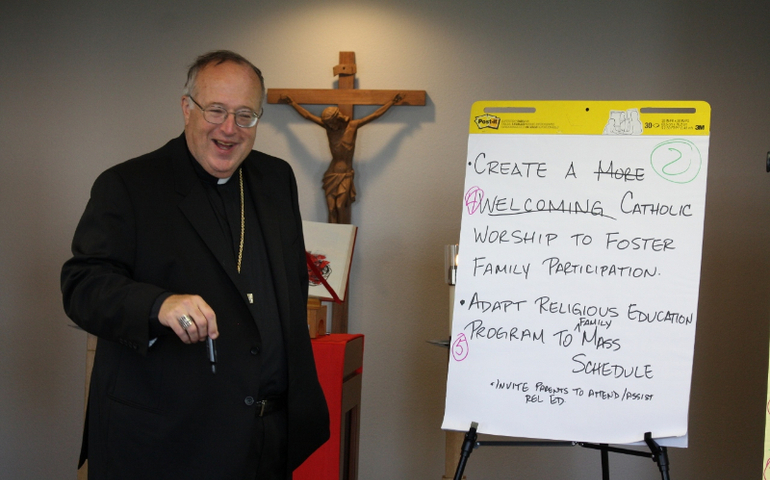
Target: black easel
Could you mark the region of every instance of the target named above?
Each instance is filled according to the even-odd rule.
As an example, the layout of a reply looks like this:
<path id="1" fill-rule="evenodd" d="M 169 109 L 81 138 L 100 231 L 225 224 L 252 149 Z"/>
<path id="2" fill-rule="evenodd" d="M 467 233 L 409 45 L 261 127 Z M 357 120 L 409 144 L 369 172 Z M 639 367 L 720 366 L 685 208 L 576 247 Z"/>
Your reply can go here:
<path id="1" fill-rule="evenodd" d="M 662 480 L 670 480 L 668 469 L 669 465 L 666 447 L 661 447 L 652 437 L 651 432 L 646 432 L 644 438 L 650 452 L 646 452 L 616 447 L 612 447 L 607 444 L 595 444 L 579 442 L 550 441 L 477 441 L 477 422 L 472 422 L 470 429 L 466 432 L 457 469 L 453 480 L 462 480 L 467 461 L 472 451 L 481 446 L 546 446 L 550 447 L 559 446 L 580 446 L 585 448 L 601 450 L 602 480 L 610 480 L 609 471 L 609 452 L 652 458 L 660 470 Z"/>

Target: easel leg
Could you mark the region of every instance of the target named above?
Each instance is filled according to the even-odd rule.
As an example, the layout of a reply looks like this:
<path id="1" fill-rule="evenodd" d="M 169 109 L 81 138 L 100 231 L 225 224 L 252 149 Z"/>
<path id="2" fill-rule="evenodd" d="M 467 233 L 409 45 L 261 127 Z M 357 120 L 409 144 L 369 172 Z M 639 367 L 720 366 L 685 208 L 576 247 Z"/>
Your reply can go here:
<path id="1" fill-rule="evenodd" d="M 465 438 L 461 450 L 461 454 L 457 469 L 455 473 L 454 480 L 462 480 L 464 471 L 467 461 L 475 446 L 477 438 L 476 430 L 478 426 L 478 423 L 472 422 L 470 430 L 465 434 Z"/>
<path id="2" fill-rule="evenodd" d="M 600 447 L 601 456 L 602 474 L 602 480 L 610 480 L 609 461 L 609 452 L 606 444 L 601 444 Z"/>
<path id="3" fill-rule="evenodd" d="M 650 432 L 645 433 L 645 441 L 650 449 L 653 461 L 657 463 L 660 471 L 662 480 L 669 480 L 669 465 L 667 451 L 667 447 L 661 447 L 652 437 L 651 431 Z"/>

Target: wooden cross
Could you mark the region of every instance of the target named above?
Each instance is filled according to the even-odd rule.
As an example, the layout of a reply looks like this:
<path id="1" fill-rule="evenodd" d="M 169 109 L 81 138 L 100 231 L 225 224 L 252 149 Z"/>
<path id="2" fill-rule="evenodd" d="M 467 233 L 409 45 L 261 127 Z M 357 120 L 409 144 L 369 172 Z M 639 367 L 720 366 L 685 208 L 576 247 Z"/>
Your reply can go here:
<path id="1" fill-rule="evenodd" d="M 356 192 L 353 183 L 353 156 L 358 128 L 377 118 L 393 105 L 408 105 L 425 106 L 426 91 L 422 90 L 355 90 L 356 65 L 354 52 L 339 52 L 339 65 L 333 67 L 333 74 L 338 77 L 338 87 L 334 89 L 267 89 L 267 100 L 268 104 L 288 103 L 305 118 L 314 122 L 326 129 L 332 156 L 330 166 L 324 176 L 323 184 L 326 195 L 330 223 L 351 223 L 351 204 L 355 199 Z M 332 333 L 347 333 L 347 303 L 333 305 Z M 361 119 L 354 119 L 354 105 L 381 105 L 379 109 L 370 115 Z M 327 108 L 321 118 L 305 110 L 300 104 L 329 105 L 337 105 L 337 109 Z"/>
<path id="2" fill-rule="evenodd" d="M 351 205 L 357 196 L 354 181 L 353 157 L 359 128 L 377 119 L 394 105 L 425 105 L 425 91 L 373 90 L 355 90 L 356 65 L 354 52 L 340 52 L 340 64 L 333 68 L 334 74 L 339 77 L 338 88 L 330 90 L 319 89 L 278 88 L 267 90 L 267 103 L 288 103 L 303 117 L 323 127 L 327 135 L 332 158 L 328 168 L 324 174 L 323 182 L 329 214 L 329 223 L 351 223 Z M 360 119 L 353 118 L 353 109 L 354 105 L 382 105 L 375 112 Z M 320 117 L 305 109 L 301 104 L 329 105 L 337 104 L 337 107 L 326 107 Z"/>
<path id="3" fill-rule="evenodd" d="M 304 117 L 323 127 L 327 133 L 332 158 L 329 168 L 324 175 L 323 184 L 326 194 L 330 223 L 351 223 L 350 207 L 356 196 L 353 180 L 354 173 L 353 158 L 358 128 L 378 118 L 394 105 L 425 105 L 425 91 L 373 90 L 355 90 L 355 80 L 356 68 L 354 52 L 340 52 L 340 64 L 334 67 L 333 72 L 339 79 L 337 89 L 268 89 L 267 96 L 267 103 L 288 103 Z M 361 119 L 353 119 L 354 105 L 382 105 L 377 111 Z M 326 108 L 320 117 L 306 110 L 301 104 L 338 105 Z"/>
<path id="4" fill-rule="evenodd" d="M 267 103 L 272 104 L 280 103 L 281 95 L 290 95 L 298 104 L 331 105 L 337 105 L 343 114 L 353 118 L 353 106 L 358 105 L 383 105 L 390 101 L 396 94 L 401 93 L 404 98 L 394 105 L 425 106 L 426 91 L 422 90 L 355 90 L 356 63 L 354 52 L 339 52 L 339 64 L 333 68 L 333 76 L 339 76 L 337 89 L 267 89 Z"/>

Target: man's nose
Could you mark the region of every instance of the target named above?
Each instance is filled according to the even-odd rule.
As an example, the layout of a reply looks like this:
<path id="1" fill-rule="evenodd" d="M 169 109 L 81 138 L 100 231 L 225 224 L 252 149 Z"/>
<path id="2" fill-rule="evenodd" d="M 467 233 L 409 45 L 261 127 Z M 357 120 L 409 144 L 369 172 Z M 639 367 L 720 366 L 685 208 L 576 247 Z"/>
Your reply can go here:
<path id="1" fill-rule="evenodd" d="M 227 116 L 224 122 L 220 125 L 220 129 L 225 133 L 229 135 L 235 134 L 238 128 L 239 128 L 235 122 L 235 115 L 231 113 L 227 115 Z"/>

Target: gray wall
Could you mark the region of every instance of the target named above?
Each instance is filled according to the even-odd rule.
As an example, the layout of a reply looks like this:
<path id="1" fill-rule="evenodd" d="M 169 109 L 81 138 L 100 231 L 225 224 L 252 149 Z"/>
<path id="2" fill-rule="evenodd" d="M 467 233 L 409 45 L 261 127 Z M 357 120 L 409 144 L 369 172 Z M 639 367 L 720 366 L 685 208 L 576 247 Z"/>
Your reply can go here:
<path id="1" fill-rule="evenodd" d="M 701 297 L 690 410 L 690 448 L 671 452 L 672 475 L 676 480 L 758 478 L 761 470 L 768 341 L 768 230 L 770 181 L 762 166 L 769 142 L 770 14 L 766 2 L 667 1 L 651 2 L 548 1 L 466 2 L 459 0 L 285 1 L 262 5 L 252 1 L 153 1 L 42 1 L 0 5 L 0 333 L 0 477 L 18 479 L 74 478 L 82 418 L 85 335 L 69 327 L 61 306 L 57 277 L 93 180 L 104 168 L 157 147 L 183 130 L 179 103 L 186 65 L 199 53 L 215 48 L 234 48 L 264 68 L 268 87 L 330 88 L 339 50 L 356 51 L 360 88 L 427 89 L 428 107 L 398 107 L 360 132 L 355 164 L 360 198 L 354 205 L 354 222 L 361 227 L 352 275 L 350 330 L 366 334 L 360 479 L 439 479 L 443 472 L 443 434 L 440 430 L 447 354 L 424 340 L 447 337 L 448 293 L 442 277 L 442 245 L 458 241 L 469 110 L 473 100 L 572 100 L 696 99 L 711 102 L 712 127 Z M 283 105 L 268 105 L 257 135 L 258 148 L 291 161 L 299 179 L 303 215 L 310 220 L 326 220 L 320 178 L 329 158 L 324 132 Z M 547 478 L 598 479 L 599 454 L 581 449 L 508 448 L 478 450 L 466 471 L 470 479 Z M 650 460 L 612 457 L 612 479 L 660 479 Z M 372 110 L 360 107 L 358 117 Z"/>

